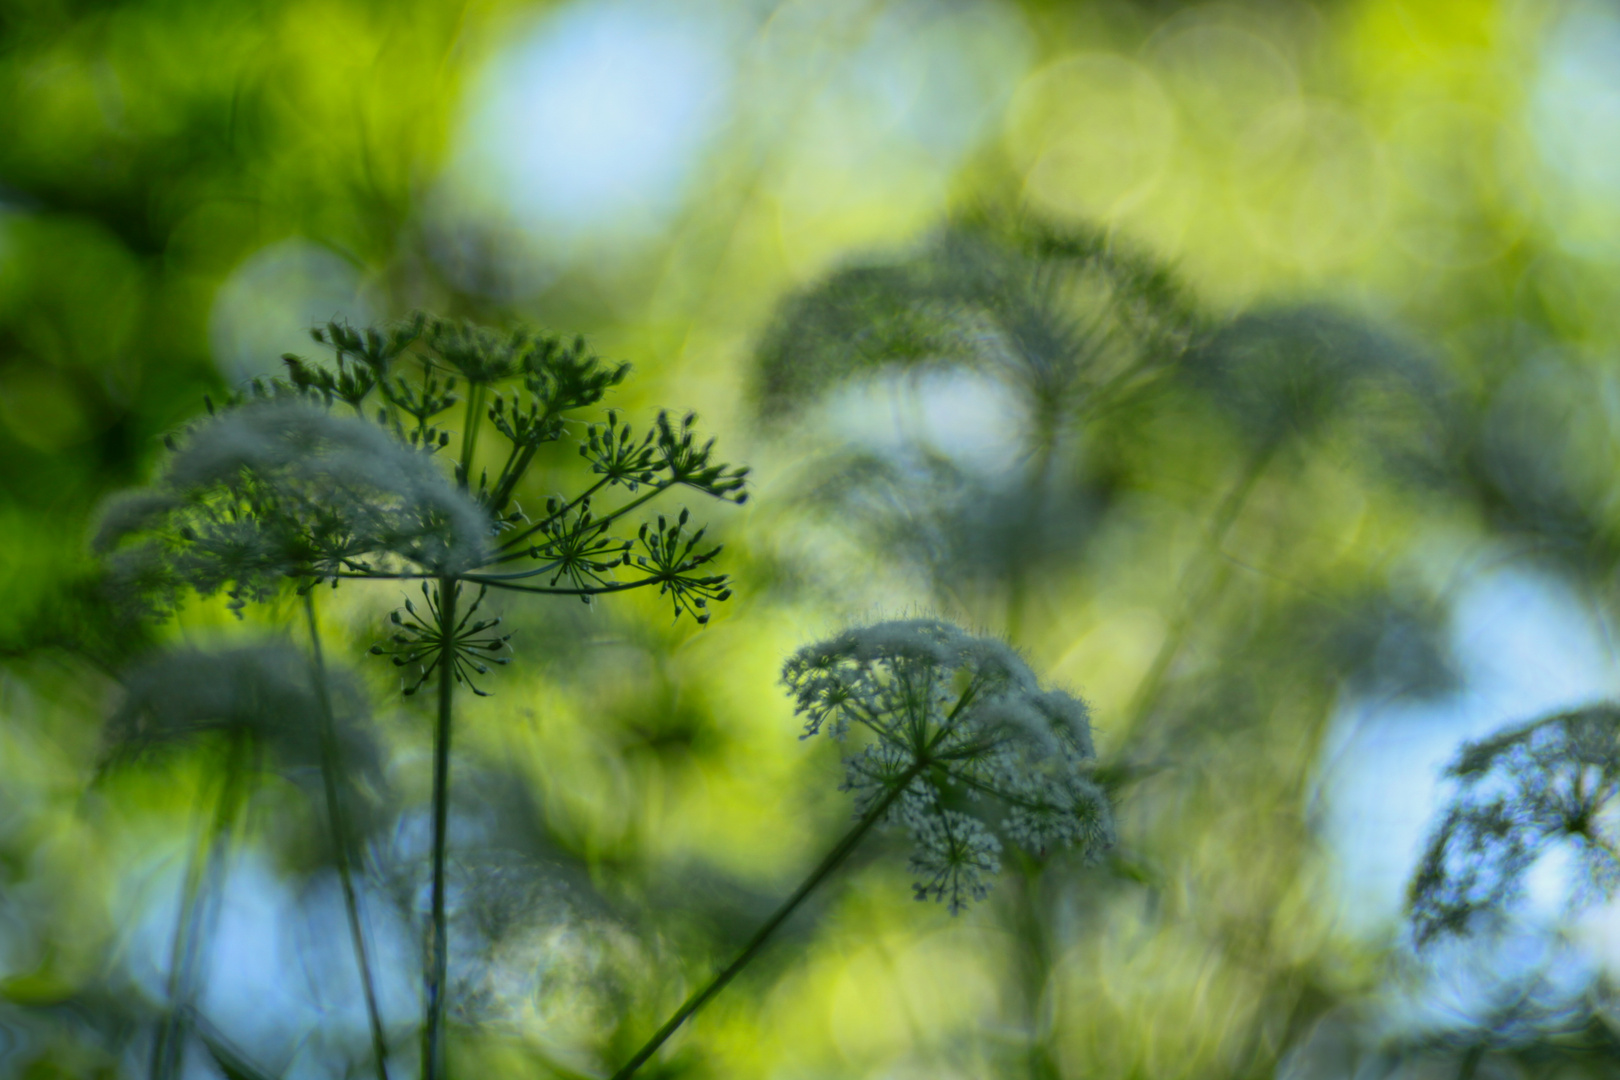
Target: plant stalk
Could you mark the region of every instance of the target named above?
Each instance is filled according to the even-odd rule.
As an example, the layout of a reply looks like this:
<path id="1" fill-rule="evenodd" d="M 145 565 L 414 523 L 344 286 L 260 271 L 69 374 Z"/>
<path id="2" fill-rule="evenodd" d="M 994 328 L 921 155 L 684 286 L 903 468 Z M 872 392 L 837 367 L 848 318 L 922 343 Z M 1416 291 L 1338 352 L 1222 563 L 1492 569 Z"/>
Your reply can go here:
<path id="1" fill-rule="evenodd" d="M 219 902 L 226 853 L 241 801 L 241 779 L 248 740 L 239 733 L 231 734 L 211 821 L 206 832 L 199 836 L 188 864 L 172 946 L 168 986 L 169 1010 L 162 1021 L 153 1048 L 151 1067 L 152 1080 L 169 1080 L 180 1075 L 196 978 L 196 971 L 211 917 L 208 901 Z"/>
<path id="2" fill-rule="evenodd" d="M 304 606 L 312 647 L 314 687 L 319 708 L 321 767 L 326 805 L 352 944 L 363 988 L 378 1080 L 389 1080 L 386 1063 L 387 1045 L 365 939 L 358 897 L 354 885 L 349 848 L 351 830 L 338 782 L 341 766 L 340 753 L 313 599 L 314 589 L 312 585 L 304 594 Z"/>
<path id="3" fill-rule="evenodd" d="M 1198 547 L 1182 573 L 1177 595 L 1181 600 L 1178 611 L 1157 653 L 1125 713 L 1128 723 L 1134 724 L 1148 715 L 1156 706 L 1168 682 L 1169 669 L 1185 643 L 1195 615 L 1200 612 L 1209 581 L 1204 579 L 1206 564 L 1220 548 L 1278 447 L 1274 440 L 1251 456 L 1238 480 L 1222 499 L 1206 525 Z"/>
<path id="4" fill-rule="evenodd" d="M 485 384 L 469 381 L 466 421 L 460 453 L 460 460 L 463 473 L 463 490 L 472 490 L 472 471 L 477 445 L 480 422 L 484 410 L 485 392 Z"/>
<path id="5" fill-rule="evenodd" d="M 884 797 L 872 806 L 762 926 L 730 963 L 684 1003 L 630 1060 L 614 1074 L 611 1080 L 628 1080 L 688 1018 L 714 998 L 761 950 L 772 933 L 782 925 L 817 886 L 842 864 L 872 827 L 877 824 L 909 785 L 926 767 L 926 763 L 918 763 L 910 767 Z"/>
<path id="6" fill-rule="evenodd" d="M 422 1075 L 425 1080 L 442 1080 L 445 1076 L 446 1050 L 444 1040 L 448 962 L 447 920 L 445 906 L 445 879 L 449 799 L 449 780 L 455 662 L 454 647 L 457 583 L 453 576 L 439 578 L 440 648 L 437 722 L 435 729 L 432 800 L 433 823 L 431 905 L 428 961 L 425 982 L 425 1020 Z"/>

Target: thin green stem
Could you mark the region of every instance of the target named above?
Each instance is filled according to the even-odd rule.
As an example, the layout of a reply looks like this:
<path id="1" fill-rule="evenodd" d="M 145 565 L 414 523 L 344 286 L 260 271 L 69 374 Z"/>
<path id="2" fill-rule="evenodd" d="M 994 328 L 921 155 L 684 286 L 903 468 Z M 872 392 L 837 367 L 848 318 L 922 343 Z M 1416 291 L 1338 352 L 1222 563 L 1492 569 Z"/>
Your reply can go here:
<path id="1" fill-rule="evenodd" d="M 493 517 L 499 517 L 506 497 L 510 495 L 510 488 L 516 481 L 514 470 L 523 454 L 524 447 L 514 442 L 510 448 L 506 459 L 496 477 L 495 484 L 485 502 L 485 508 Z"/>
<path id="2" fill-rule="evenodd" d="M 1202 609 L 1206 582 L 1201 579 L 1207 563 L 1219 549 L 1277 449 L 1275 441 L 1258 450 L 1251 456 L 1238 480 L 1224 497 L 1207 523 L 1198 547 L 1183 572 L 1176 595 L 1180 606 L 1159 649 L 1124 715 L 1133 723 L 1148 715 L 1157 704 L 1168 681 L 1169 669 L 1185 643 L 1195 615 Z"/>
<path id="3" fill-rule="evenodd" d="M 435 731 L 432 798 L 433 825 L 431 903 L 429 945 L 425 983 L 425 1015 L 422 1080 L 441 1080 L 445 1075 L 446 1050 L 444 1040 L 448 962 L 447 922 L 445 904 L 445 879 L 449 799 L 449 781 L 454 679 L 453 644 L 458 583 L 453 576 L 439 578 L 439 622 L 440 638 L 438 711 Z"/>
<path id="4" fill-rule="evenodd" d="M 495 588 L 549 595 L 588 596 L 627 591 L 659 583 L 659 577 L 649 577 L 629 582 L 614 582 L 594 587 L 554 587 L 522 585 L 506 579 L 469 574 L 463 580 Z"/>
<path id="5" fill-rule="evenodd" d="M 469 385 L 465 424 L 463 434 L 460 457 L 464 489 L 471 489 L 472 473 L 486 389 L 484 383 L 469 381 Z"/>
<path id="6" fill-rule="evenodd" d="M 225 855 L 241 801 L 241 781 L 247 744 L 246 737 L 236 732 L 230 738 L 212 818 L 206 832 L 200 835 L 188 864 L 172 947 L 168 986 L 168 1009 L 154 1043 L 151 1070 L 152 1080 L 169 1080 L 180 1075 L 199 960 L 203 952 L 211 919 L 210 898 L 217 904 L 222 887 Z"/>
<path id="7" fill-rule="evenodd" d="M 339 786 L 342 765 L 314 604 L 314 588 L 304 592 L 304 606 L 312 648 L 314 685 L 319 709 L 321 768 L 328 818 L 355 959 L 359 970 L 367 1012 L 378 1080 L 389 1080 L 386 1063 L 387 1046 L 364 935 L 358 896 L 354 887 L 350 851 L 351 829 Z"/>
<path id="8" fill-rule="evenodd" d="M 183 1012 L 178 1003 L 181 994 L 188 925 L 193 919 L 207 854 L 206 832 L 199 817 L 198 832 L 188 859 L 172 937 L 166 993 L 170 1008 L 161 1021 L 153 1046 L 149 1075 L 155 1080 L 172 1075 L 178 1066 L 180 1034 L 179 1029 Z"/>
<path id="9" fill-rule="evenodd" d="M 664 492 L 677 486 L 677 481 L 672 480 L 664 482 L 646 485 L 648 489 L 645 493 L 634 498 L 599 518 L 595 519 L 596 526 L 608 525 L 623 517 L 631 511 L 659 496 Z"/>
<path id="10" fill-rule="evenodd" d="M 1037 442 L 1030 459 L 1030 466 L 1022 478 L 1026 490 L 1023 510 L 1016 534 L 1027 542 L 1038 535 L 1040 514 L 1046 512 L 1057 443 L 1057 423 L 1053 409 L 1042 408 L 1036 418 Z M 1005 626 L 1009 640 L 1016 645 L 1023 641 L 1031 588 L 1031 576 L 1025 559 L 1013 562 L 1007 581 Z"/>
<path id="11" fill-rule="evenodd" d="M 502 541 L 498 546 L 498 550 L 503 552 L 507 549 L 526 540 L 536 532 L 567 514 L 610 482 L 609 478 L 604 476 L 593 484 L 589 489 L 565 503 L 553 513 L 532 523 L 517 534 Z M 491 562 L 504 562 L 527 555 L 526 550 L 502 555 Z"/>
<path id="12" fill-rule="evenodd" d="M 648 490 L 602 517 L 594 519 L 594 526 L 599 529 L 605 528 L 635 509 L 675 486 L 674 482 L 646 485 Z M 560 516 L 581 502 L 600 487 L 606 481 L 600 481 L 592 489 L 543 522 L 530 527 L 517 537 L 512 538 L 501 545 L 504 553 L 493 559 L 489 565 L 510 561 L 527 556 L 527 551 L 504 551 L 511 545 L 526 538 L 539 528 Z"/>
<path id="13" fill-rule="evenodd" d="M 817 886 L 835 871 L 852 852 L 863 838 L 883 817 L 908 786 L 926 767 L 926 761 L 911 766 L 882 798 L 870 808 L 754 935 L 734 959 L 682 1005 L 630 1060 L 613 1075 L 612 1080 L 628 1080 L 684 1022 L 717 995 L 761 950 L 772 933 L 782 925 Z"/>
<path id="14" fill-rule="evenodd" d="M 520 448 L 514 444 L 512 452 L 498 479 L 496 487 L 488 502 L 488 508 L 492 514 L 499 514 L 510 500 L 516 487 L 531 464 L 538 448 L 535 443 Z"/>
<path id="15" fill-rule="evenodd" d="M 1017 883 L 1012 899 L 1015 916 L 1015 930 L 1020 946 L 1017 950 L 1017 972 L 1028 1033 L 1028 1043 L 1025 1049 L 1025 1062 L 1030 1080 L 1050 1080 L 1060 1075 L 1054 1061 L 1050 1023 L 1044 1013 L 1043 1005 L 1046 985 L 1053 966 L 1052 945 L 1046 907 L 1042 894 L 1043 860 L 1019 851 L 1014 856 L 1020 870 L 1015 879 Z"/>
<path id="16" fill-rule="evenodd" d="M 550 595 L 580 596 L 622 592 L 659 583 L 662 579 L 656 575 L 628 582 L 613 582 L 593 587 L 555 587 L 517 585 L 511 578 L 470 573 L 461 575 L 459 580 L 496 588 Z M 437 575 L 422 573 L 358 573 L 337 572 L 324 574 L 324 578 L 368 580 L 419 581 L 436 579 Z"/>

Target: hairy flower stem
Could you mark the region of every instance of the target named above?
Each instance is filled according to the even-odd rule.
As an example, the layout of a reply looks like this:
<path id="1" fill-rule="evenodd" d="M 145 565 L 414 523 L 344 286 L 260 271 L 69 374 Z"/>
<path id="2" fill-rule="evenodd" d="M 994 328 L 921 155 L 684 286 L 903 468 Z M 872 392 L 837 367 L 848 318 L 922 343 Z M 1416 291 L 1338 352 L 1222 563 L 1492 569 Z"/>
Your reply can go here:
<path id="1" fill-rule="evenodd" d="M 450 752 L 455 667 L 452 641 L 455 629 L 456 605 L 456 579 L 446 576 L 439 579 L 439 627 L 440 637 L 438 711 L 435 731 L 432 800 L 433 821 L 431 905 L 428 963 L 425 990 L 425 1019 L 422 1080 L 444 1080 L 446 1054 L 444 1034 L 448 964 L 447 923 L 445 905 L 445 877 L 448 823 Z"/>
<path id="2" fill-rule="evenodd" d="M 188 863 L 172 946 L 167 989 L 168 1007 L 154 1043 L 151 1065 L 152 1080 L 172 1080 L 180 1074 L 198 968 L 210 919 L 210 898 L 216 907 L 222 887 L 226 852 L 242 800 L 242 775 L 249 742 L 240 734 L 231 735 L 211 822 L 198 839 Z"/>
<path id="3" fill-rule="evenodd" d="M 629 1061 L 614 1074 L 611 1080 L 628 1080 L 688 1018 L 709 1002 L 761 951 L 770 935 L 784 923 L 815 888 L 840 866 L 874 825 L 878 823 L 913 780 L 927 767 L 927 761 L 912 765 L 876 803 L 869 809 L 747 943 L 733 961 L 686 1001 Z"/>
<path id="4" fill-rule="evenodd" d="M 304 606 L 312 647 L 314 687 L 319 708 L 321 768 L 328 817 L 352 944 L 361 980 L 368 1017 L 378 1080 L 389 1080 L 386 1063 L 386 1042 L 364 935 L 358 897 L 354 887 L 350 851 L 351 829 L 338 784 L 341 767 L 340 755 L 314 604 L 314 585 L 304 592 Z"/>

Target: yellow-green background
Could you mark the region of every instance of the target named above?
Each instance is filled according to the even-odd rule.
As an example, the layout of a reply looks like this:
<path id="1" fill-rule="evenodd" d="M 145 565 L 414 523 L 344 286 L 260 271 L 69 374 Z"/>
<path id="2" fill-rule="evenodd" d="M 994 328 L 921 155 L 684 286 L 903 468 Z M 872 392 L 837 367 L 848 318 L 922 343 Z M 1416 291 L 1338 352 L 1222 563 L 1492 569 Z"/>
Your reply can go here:
<path id="1" fill-rule="evenodd" d="M 1474 1028 L 1376 1055 L 1399 926 L 1348 931 L 1345 887 L 1312 809 L 1321 748 L 1352 671 L 1333 628 L 1393 598 L 1442 611 L 1451 561 L 1485 549 L 1541 559 L 1602 609 L 1612 595 L 1620 262 L 1619 86 L 1560 76 L 1558 44 L 1616 17 L 1601 4 L 1376 0 L 1311 3 L 858 2 L 658 6 L 658 15 L 713 34 L 731 85 L 665 212 L 524 229 L 467 158 L 471 123 L 505 48 L 542 33 L 557 10 L 539 3 L 7 0 L 0 12 L 0 917 L 0 988 L 13 1009 L 60 1017 L 118 970 L 149 881 L 180 856 L 203 760 L 90 788 L 99 724 L 116 703 L 118 667 L 164 639 L 202 643 L 292 631 L 291 602 L 235 623 L 219 604 L 192 604 L 172 626 L 131 630 L 97 617 L 84 536 L 102 497 L 151 477 L 165 433 L 231 384 L 215 353 L 220 303 L 278 313 L 274 276 L 242 286 L 240 267 L 266 250 L 313 252 L 347 267 L 366 311 L 387 319 L 416 308 L 578 332 L 636 373 L 613 402 L 642 422 L 659 406 L 696 410 L 728 459 L 756 466 L 752 501 L 741 509 L 692 505 L 726 542 L 737 594 L 702 631 L 637 598 L 598 608 L 510 604 L 517 660 L 460 719 L 466 769 L 512 774 L 570 867 L 613 902 L 567 936 L 538 927 L 511 965 L 545 971 L 486 1026 L 459 1030 L 460 1076 L 546 1075 L 545 1059 L 609 1068 L 817 856 L 846 820 L 833 747 L 801 741 L 775 674 L 787 652 L 854 619 L 939 609 L 994 634 L 1009 630 L 997 590 L 954 597 L 805 509 L 806 464 L 840 438 L 835 424 L 762 425 L 752 408 L 753 353 L 781 300 L 855 257 L 906 250 L 952 219 L 984 208 L 1097 227 L 1173 267 L 1214 324 L 1251 309 L 1323 304 L 1380 328 L 1442 373 L 1457 439 L 1440 452 L 1470 483 L 1424 486 L 1390 478 L 1351 437 L 1303 441 L 1263 475 L 1227 540 L 1220 597 L 1197 612 L 1173 707 L 1143 726 L 1121 718 L 1183 602 L 1177 586 L 1208 517 L 1240 469 L 1242 428 L 1196 410 L 1147 418 L 1123 454 L 1127 506 L 1042 574 L 1011 632 L 1038 672 L 1091 701 L 1102 757 L 1122 770 L 1119 852 L 1089 870 L 1055 862 L 1036 878 L 1013 862 L 991 900 L 958 919 L 910 901 L 900 845 L 878 846 L 828 888 L 816 913 L 678 1038 L 671 1072 L 730 1077 L 1138 1077 L 1455 1075 Z M 0 1064 L 17 1076 L 122 1075 L 144 1065 L 98 1047 L 76 1020 L 34 1020 Z M 388 697 L 390 673 L 370 668 L 401 798 L 426 791 L 426 719 Z M 324 602 L 333 653 L 357 665 L 398 593 L 383 586 Z M 929 114 L 947 133 L 933 144 L 915 119 L 950 63 L 983 63 L 981 115 Z M 1487 1060 L 1502 1075 L 1598 1075 L 1606 1059 L 1550 1040 Z M 1501 426 L 1512 427 L 1515 467 L 1491 471 Z M 277 832 L 269 796 L 254 829 Z"/>

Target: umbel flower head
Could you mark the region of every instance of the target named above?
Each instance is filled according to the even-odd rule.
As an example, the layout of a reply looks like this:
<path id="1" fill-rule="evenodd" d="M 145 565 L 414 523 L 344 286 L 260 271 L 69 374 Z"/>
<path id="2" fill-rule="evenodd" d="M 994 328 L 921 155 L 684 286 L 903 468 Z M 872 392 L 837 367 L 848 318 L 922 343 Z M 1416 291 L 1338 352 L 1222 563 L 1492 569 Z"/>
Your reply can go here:
<path id="1" fill-rule="evenodd" d="M 1460 790 L 1431 839 L 1409 889 L 1408 904 L 1417 945 L 1502 924 L 1512 904 L 1521 897 L 1532 868 L 1559 847 L 1569 856 L 1576 900 L 1612 896 L 1620 882 L 1620 705 L 1603 703 L 1543 718 L 1464 746 L 1446 774 L 1459 780 Z"/>
<path id="2" fill-rule="evenodd" d="M 404 444 L 378 425 L 339 416 L 304 400 L 281 398 L 254 402 L 219 413 L 193 431 L 176 452 L 156 485 L 110 503 L 94 543 L 99 552 L 109 553 L 114 575 L 160 611 L 174 605 L 185 587 L 207 595 L 224 589 L 238 613 L 248 600 L 264 599 L 289 574 L 317 578 L 370 569 L 377 562 L 403 562 L 430 573 L 457 573 L 482 563 L 491 529 L 488 516 L 441 472 L 427 453 Z"/>
<path id="3" fill-rule="evenodd" d="M 786 664 L 783 677 L 805 722 L 805 738 L 822 731 L 847 744 L 844 789 L 855 793 L 859 815 L 876 814 L 911 831 L 916 898 L 943 900 L 953 914 L 985 895 L 999 867 L 1002 836 L 1032 851 L 1063 844 L 1094 855 L 1113 843 L 1113 824 L 1106 796 L 1090 775 L 1095 756 L 1085 704 L 1062 691 L 1042 690 L 1023 658 L 1001 641 L 973 636 L 942 620 L 915 619 L 887 622 L 848 631 L 800 650 Z"/>

